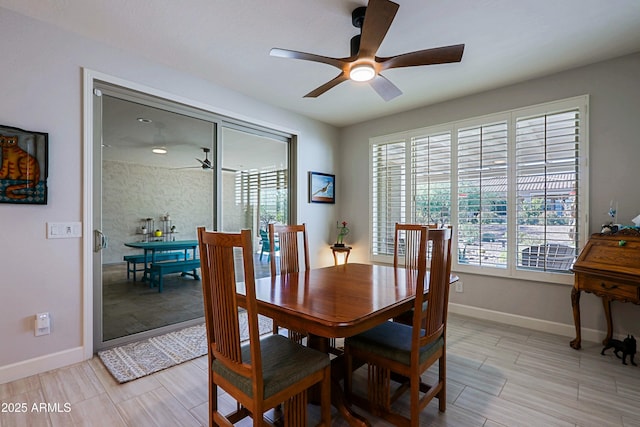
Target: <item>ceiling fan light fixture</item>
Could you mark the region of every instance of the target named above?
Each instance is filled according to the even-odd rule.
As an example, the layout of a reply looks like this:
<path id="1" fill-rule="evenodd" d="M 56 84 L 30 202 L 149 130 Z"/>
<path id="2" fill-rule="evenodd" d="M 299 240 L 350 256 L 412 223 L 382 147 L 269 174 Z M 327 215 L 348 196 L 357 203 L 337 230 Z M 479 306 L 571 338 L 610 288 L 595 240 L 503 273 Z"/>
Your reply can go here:
<path id="1" fill-rule="evenodd" d="M 376 55 L 384 39 L 394 20 L 399 8 L 399 4 L 391 0 L 368 0 L 367 5 L 358 7 L 352 12 L 352 24 L 361 31 L 350 39 L 350 57 L 338 58 L 279 48 L 272 48 L 269 55 L 278 57 L 305 60 L 329 65 L 340 70 L 340 74 L 305 95 L 304 98 L 315 98 L 325 93 L 339 84 L 348 80 L 359 82 L 367 82 L 384 101 L 389 101 L 402 94 L 401 90 L 380 73 L 390 69 L 460 62 L 464 51 L 464 44 L 425 49 L 388 57 L 380 57 Z"/>
<path id="2" fill-rule="evenodd" d="M 166 148 L 162 147 L 156 147 L 152 149 L 152 152 L 156 154 L 165 154 L 169 151 Z"/>
<path id="3" fill-rule="evenodd" d="M 371 65 L 365 64 L 360 64 L 362 65 L 357 65 L 352 68 L 349 73 L 349 78 L 354 81 L 361 82 L 366 82 L 372 80 L 376 75 L 375 69 Z"/>

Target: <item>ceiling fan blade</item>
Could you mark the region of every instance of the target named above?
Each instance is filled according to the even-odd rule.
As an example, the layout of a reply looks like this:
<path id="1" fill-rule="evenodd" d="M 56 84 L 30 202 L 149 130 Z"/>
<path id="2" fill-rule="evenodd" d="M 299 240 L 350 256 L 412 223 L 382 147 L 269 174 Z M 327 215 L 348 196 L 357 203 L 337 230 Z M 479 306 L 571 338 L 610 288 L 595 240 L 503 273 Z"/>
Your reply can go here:
<path id="1" fill-rule="evenodd" d="M 365 13 L 364 23 L 363 21 L 358 57 L 373 57 L 381 44 L 396 15 L 399 5 L 388 0 L 370 0 Z"/>
<path id="2" fill-rule="evenodd" d="M 378 73 L 378 76 L 369 82 L 372 88 L 387 102 L 393 99 L 402 94 L 402 91 L 390 81 L 383 76 Z"/>
<path id="3" fill-rule="evenodd" d="M 201 159 L 196 158 L 196 160 L 200 163 L 203 168 L 210 168 L 211 166 L 210 162 L 201 160 Z"/>
<path id="4" fill-rule="evenodd" d="M 304 60 L 322 63 L 330 65 L 343 70 L 348 63 L 350 58 L 346 58 L 344 59 L 328 57 L 314 54 L 290 50 L 278 48 L 273 48 L 269 51 L 271 56 Z"/>
<path id="5" fill-rule="evenodd" d="M 460 62 L 464 51 L 465 44 L 462 44 L 449 46 L 422 50 L 386 58 L 376 58 L 376 62 L 381 63 L 382 70 L 396 68 L 436 64 Z"/>
<path id="6" fill-rule="evenodd" d="M 333 79 L 315 89 L 304 96 L 306 98 L 315 98 L 348 79 L 347 75 L 343 72 Z"/>

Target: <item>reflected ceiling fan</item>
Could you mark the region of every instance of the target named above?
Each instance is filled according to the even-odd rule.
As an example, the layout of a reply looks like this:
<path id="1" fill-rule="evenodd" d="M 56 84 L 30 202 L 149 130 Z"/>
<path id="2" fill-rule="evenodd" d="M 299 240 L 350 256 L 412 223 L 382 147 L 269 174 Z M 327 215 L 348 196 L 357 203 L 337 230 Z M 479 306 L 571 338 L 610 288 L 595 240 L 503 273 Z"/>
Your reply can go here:
<path id="1" fill-rule="evenodd" d="M 205 159 L 203 160 L 198 158 L 194 158 L 201 164 L 198 166 L 191 166 L 175 168 L 173 169 L 187 169 L 200 168 L 204 170 L 211 170 L 213 167 L 211 162 L 208 158 L 208 155 L 211 151 L 211 149 L 207 147 L 201 147 L 201 149 L 204 153 L 205 155 Z"/>
<path id="2" fill-rule="evenodd" d="M 309 53 L 277 48 L 270 49 L 271 56 L 305 60 L 327 64 L 338 68 L 341 72 L 338 76 L 308 93 L 304 97 L 315 98 L 339 84 L 349 79 L 362 82 L 368 82 L 373 88 L 385 101 L 389 101 L 402 94 L 401 90 L 379 73 L 389 69 L 426 65 L 460 62 L 464 51 L 464 44 L 421 50 L 389 57 L 378 57 L 376 54 L 398 11 L 399 5 L 389 0 L 370 0 L 368 6 L 356 8 L 352 14 L 352 24 L 357 28 L 361 28 L 361 34 L 354 36 L 351 40 L 351 56 L 344 58 L 333 58 Z"/>
<path id="3" fill-rule="evenodd" d="M 203 160 L 196 158 L 196 160 L 200 163 L 203 170 L 207 170 L 212 169 L 212 164 L 210 160 L 208 159 L 208 155 L 211 150 L 207 147 L 202 147 L 202 149 L 205 155 L 205 159 Z"/>

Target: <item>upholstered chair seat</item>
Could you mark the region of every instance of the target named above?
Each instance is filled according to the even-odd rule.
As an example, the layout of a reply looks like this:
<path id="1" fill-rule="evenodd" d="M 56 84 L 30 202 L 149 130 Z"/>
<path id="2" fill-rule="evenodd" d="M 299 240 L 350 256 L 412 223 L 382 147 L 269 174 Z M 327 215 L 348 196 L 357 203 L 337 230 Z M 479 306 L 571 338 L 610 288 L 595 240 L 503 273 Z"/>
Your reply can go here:
<path id="1" fill-rule="evenodd" d="M 260 345 L 262 357 L 262 373 L 264 385 L 264 398 L 268 398 L 295 384 L 306 377 L 328 366 L 331 360 L 324 354 L 302 346 L 280 335 L 268 335 L 260 340 Z M 228 381 L 234 384 L 246 395 L 253 397 L 252 384 L 251 379 L 229 369 L 216 359 L 212 364 L 212 370 Z M 247 342 L 241 349 L 243 362 L 251 364 L 250 346 Z"/>
<path id="2" fill-rule="evenodd" d="M 360 334 L 345 339 L 345 344 L 358 349 L 363 352 L 367 352 L 409 366 L 411 362 L 412 327 L 401 323 L 393 322 L 386 322 Z M 431 356 L 444 346 L 444 339 L 440 336 L 438 339 L 420 348 L 419 363 L 423 363 Z"/>

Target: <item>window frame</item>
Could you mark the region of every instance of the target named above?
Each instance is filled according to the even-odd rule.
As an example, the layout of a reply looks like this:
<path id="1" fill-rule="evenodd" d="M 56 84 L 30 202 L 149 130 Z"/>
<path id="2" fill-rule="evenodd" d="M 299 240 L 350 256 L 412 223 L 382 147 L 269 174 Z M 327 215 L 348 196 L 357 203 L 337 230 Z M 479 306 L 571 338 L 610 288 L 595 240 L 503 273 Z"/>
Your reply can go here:
<path id="1" fill-rule="evenodd" d="M 502 121 L 507 122 L 507 207 L 507 264 L 506 268 L 460 264 L 457 256 L 453 257 L 453 271 L 481 275 L 506 277 L 514 279 L 566 284 L 573 284 L 573 276 L 568 273 L 519 269 L 517 265 L 517 217 L 516 124 L 518 120 L 537 115 L 548 115 L 572 109 L 578 110 L 580 123 L 578 129 L 579 146 L 578 151 L 578 193 L 577 197 L 578 211 L 576 215 L 577 237 L 576 255 L 588 240 L 589 231 L 589 95 L 574 97 L 510 110 L 402 132 L 369 138 L 369 202 L 370 258 L 371 262 L 392 263 L 393 254 L 376 254 L 374 249 L 374 203 L 373 199 L 374 177 L 373 150 L 375 146 L 404 141 L 405 169 L 405 196 L 403 209 L 405 213 L 404 222 L 412 222 L 414 217 L 412 188 L 413 189 L 411 162 L 411 142 L 413 138 L 426 137 L 451 131 L 451 216 L 450 221 L 454 226 L 454 234 L 458 236 L 457 224 L 459 224 L 458 169 L 458 130 L 474 126 L 485 125 Z M 451 248 L 454 253 L 458 253 L 459 243 L 455 237 Z"/>

